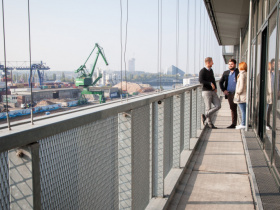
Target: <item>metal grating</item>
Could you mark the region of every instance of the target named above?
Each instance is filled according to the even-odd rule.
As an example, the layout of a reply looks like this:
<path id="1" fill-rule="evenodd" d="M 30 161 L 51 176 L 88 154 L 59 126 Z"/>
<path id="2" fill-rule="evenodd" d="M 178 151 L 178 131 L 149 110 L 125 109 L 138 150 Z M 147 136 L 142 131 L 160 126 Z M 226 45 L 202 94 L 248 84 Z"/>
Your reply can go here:
<path id="1" fill-rule="evenodd" d="M 184 121 L 185 119 L 184 112 L 185 106 L 184 108 L 185 98 L 185 94 L 183 93 L 181 94 L 180 95 L 180 99 L 181 97 L 180 104 L 180 155 L 181 153 L 184 149 Z"/>
<path id="2" fill-rule="evenodd" d="M 183 113 L 184 119 L 184 132 L 183 136 L 184 140 L 184 148 L 185 150 L 189 150 L 190 148 L 190 142 L 191 126 L 190 121 L 191 123 L 191 91 L 187 91 L 184 95 L 184 115 Z"/>
<path id="3" fill-rule="evenodd" d="M 164 102 L 164 154 L 164 176 L 165 178 L 171 169 L 173 164 L 173 120 L 173 98 L 166 98 Z"/>
<path id="4" fill-rule="evenodd" d="M 191 114 L 192 112 L 191 125 L 191 137 L 194 138 L 196 137 L 197 133 L 197 93 L 196 95 L 197 90 L 195 89 L 193 89 L 192 92 L 192 107 Z"/>
<path id="5" fill-rule="evenodd" d="M 152 163 L 153 159 L 152 158 L 152 151 L 153 147 L 152 146 L 153 130 L 153 105 L 151 102 L 150 107 L 150 137 L 149 142 L 150 148 L 149 146 L 150 153 L 150 157 L 149 161 L 150 163 L 149 174 L 150 172 L 149 177 L 149 181 L 150 179 L 149 184 L 150 188 L 149 189 L 149 197 L 151 200 L 152 196 Z"/>
<path id="6" fill-rule="evenodd" d="M 200 117 L 202 113 L 202 109 L 200 105 L 202 104 L 202 90 L 201 88 L 197 88 L 197 119 L 196 117 L 197 121 L 197 130 L 200 130 L 201 128 L 201 119 Z"/>
<path id="7" fill-rule="evenodd" d="M 178 96 L 173 96 L 173 146 L 173 167 L 177 167 L 178 169 L 180 162 L 180 143 L 181 125 L 181 95 L 176 95 Z"/>
<path id="8" fill-rule="evenodd" d="M 10 206 L 9 201 L 10 203 L 9 194 L 9 180 L 8 161 L 8 152 L 2 152 L 4 153 L 0 153 L 0 209 L 7 210 L 11 209 L 10 208 Z"/>
<path id="9" fill-rule="evenodd" d="M 245 132 L 245 136 L 251 161 L 252 166 L 256 179 L 259 191 L 261 197 L 262 203 L 264 209 L 280 209 L 280 205 L 279 201 L 280 199 L 280 195 L 279 190 L 271 173 L 267 164 L 263 151 L 260 147 L 257 139 L 254 132 Z"/>
<path id="10" fill-rule="evenodd" d="M 118 119 L 118 142 L 119 146 L 118 150 L 119 172 L 119 208 L 122 209 L 130 209 L 131 207 L 132 202 L 131 185 L 131 116 L 130 118 L 131 112 L 127 112 L 126 115 L 124 113 L 120 113 Z"/>
<path id="11" fill-rule="evenodd" d="M 56 135 L 47 138 L 39 141 L 40 147 L 40 152 L 41 192 L 42 209 L 118 209 L 118 203 L 118 141 L 117 137 L 118 127 L 118 120 L 117 115 L 109 118 L 78 127 Z"/>
<path id="12" fill-rule="evenodd" d="M 149 183 L 150 172 L 149 174 L 150 162 L 150 127 L 149 129 L 150 121 L 150 106 L 144 106 L 134 110 L 132 110 L 132 173 L 133 177 L 132 182 L 132 209 L 145 209 L 149 202 L 149 195 L 150 189 Z"/>
<path id="13" fill-rule="evenodd" d="M 153 168 L 152 166 L 153 172 L 152 174 L 153 178 L 153 196 L 158 197 L 163 197 L 164 185 L 164 170 L 163 172 L 164 150 L 163 152 L 164 144 L 163 136 L 164 132 L 164 109 L 165 103 L 164 101 L 162 102 L 154 102 L 153 105 L 153 136 L 153 144 L 152 148 L 153 152 Z"/>

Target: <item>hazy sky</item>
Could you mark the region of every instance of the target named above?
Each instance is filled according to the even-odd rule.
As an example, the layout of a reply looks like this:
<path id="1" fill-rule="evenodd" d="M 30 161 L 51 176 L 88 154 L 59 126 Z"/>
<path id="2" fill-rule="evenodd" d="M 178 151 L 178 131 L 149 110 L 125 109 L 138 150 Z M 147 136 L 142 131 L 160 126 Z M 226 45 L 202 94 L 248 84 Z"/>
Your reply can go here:
<path id="1" fill-rule="evenodd" d="M 100 44 L 104 49 L 109 66 L 105 66 L 103 61 L 100 58 L 97 66 L 104 69 L 120 70 L 120 0 L 82 0 L 76 1 L 56 0 L 40 1 L 30 0 L 31 20 L 31 31 L 32 61 L 42 61 L 49 65 L 52 70 L 62 70 L 73 71 L 83 64 L 96 42 Z M 222 72 L 224 67 L 221 55 L 221 49 L 218 45 L 212 29 L 209 24 L 209 18 L 202 3 L 202 12 L 200 16 L 200 4 L 204 1 L 184 0 L 180 0 L 180 20 L 180 37 L 179 48 L 178 67 L 189 73 L 198 72 L 203 66 L 203 56 L 214 56 L 214 70 Z M 157 53 L 158 33 L 157 29 L 158 21 L 158 1 L 154 0 L 137 0 L 129 1 L 129 10 L 127 50 L 126 59 L 128 60 L 134 56 L 136 60 L 136 70 L 155 72 L 157 71 Z M 6 35 L 7 61 L 29 61 L 28 44 L 28 19 L 27 0 L 4 0 Z M 162 0 L 163 4 L 162 53 L 162 69 L 164 70 L 171 65 L 176 65 L 176 0 Z M 0 41 L 1 45 L 0 60 L 4 61 L 3 48 L 2 14 L 1 16 L 1 32 Z M 123 0 L 123 40 L 125 35 L 126 7 L 126 1 Z M 187 5 L 188 1 L 190 2 L 189 25 L 189 32 L 187 30 Z M 200 32 L 206 35 L 206 39 L 210 40 L 211 46 L 205 47 L 205 38 L 200 37 Z M 200 55 L 200 59 L 194 59 L 194 43 L 196 43 L 196 58 Z M 95 55 L 89 61 L 87 67 L 94 62 Z M 196 2 L 196 17 L 195 15 L 194 2 Z M 189 59 L 187 59 L 187 49 L 189 49 Z M 187 43 L 187 34 L 189 33 L 189 43 Z M 194 36 L 194 27 L 197 30 Z"/>

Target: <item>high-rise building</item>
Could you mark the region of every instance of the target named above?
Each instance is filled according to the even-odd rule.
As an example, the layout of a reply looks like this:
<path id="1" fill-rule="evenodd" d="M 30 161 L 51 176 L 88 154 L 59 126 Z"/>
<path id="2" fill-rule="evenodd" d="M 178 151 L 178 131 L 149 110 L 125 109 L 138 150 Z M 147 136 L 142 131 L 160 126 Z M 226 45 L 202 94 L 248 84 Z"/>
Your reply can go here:
<path id="1" fill-rule="evenodd" d="M 135 58 L 131 58 L 128 62 L 128 71 L 131 72 L 135 72 Z"/>

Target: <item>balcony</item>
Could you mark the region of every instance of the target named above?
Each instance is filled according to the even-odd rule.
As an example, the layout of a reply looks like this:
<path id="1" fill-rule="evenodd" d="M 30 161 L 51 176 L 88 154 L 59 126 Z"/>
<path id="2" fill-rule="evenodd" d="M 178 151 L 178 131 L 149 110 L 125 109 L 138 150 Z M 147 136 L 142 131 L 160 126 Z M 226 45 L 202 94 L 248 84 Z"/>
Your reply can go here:
<path id="1" fill-rule="evenodd" d="M 220 129 L 212 130 L 201 125 L 200 115 L 205 112 L 201 94 L 202 90 L 200 85 L 172 90 L 142 97 L 137 97 L 124 101 L 113 102 L 103 105 L 81 108 L 74 112 L 62 113 L 36 120 L 33 126 L 24 122 L 14 124 L 11 131 L 2 127 L 0 143 L 0 191 L 1 209 L 158 209 L 225 209 L 230 208 L 253 209 L 260 206 L 260 197 L 253 198 L 252 194 L 257 196 L 257 189 L 251 188 L 251 169 L 247 167 L 248 163 L 245 144 L 244 131 L 225 129 L 230 123 L 231 119 L 227 101 L 223 100 L 222 108 L 215 117 L 215 124 Z"/>

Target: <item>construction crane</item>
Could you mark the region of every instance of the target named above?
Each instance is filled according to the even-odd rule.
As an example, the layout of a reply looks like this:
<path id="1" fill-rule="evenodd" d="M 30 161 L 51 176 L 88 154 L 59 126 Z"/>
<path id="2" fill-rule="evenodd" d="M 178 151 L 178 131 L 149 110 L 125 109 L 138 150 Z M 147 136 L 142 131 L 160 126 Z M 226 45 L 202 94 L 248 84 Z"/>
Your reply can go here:
<path id="1" fill-rule="evenodd" d="M 42 62 L 34 63 L 31 66 L 32 72 L 33 70 L 37 71 L 38 76 L 40 85 L 43 85 L 44 79 L 44 71 L 41 70 L 47 70 L 51 69 L 47 66 L 41 61 Z M 8 66 L 7 65 L 6 70 L 30 70 L 30 66 L 28 66 L 28 62 L 30 61 L 11 61 L 9 62 L 8 60 L 8 63 L 18 63 L 20 62 L 24 64 L 20 66 Z M 4 65 L 1 65 L 0 63 L 0 70 L 3 70 L 4 72 L 5 68 Z M 30 74 L 28 81 L 30 87 L 31 80 L 31 76 Z"/>
<path id="2" fill-rule="evenodd" d="M 92 77 L 99 57 L 99 55 L 101 55 L 106 65 L 108 65 L 102 46 L 101 48 L 98 43 L 96 43 L 93 49 L 83 65 L 82 65 L 74 72 L 79 74 L 75 81 L 75 85 L 83 88 L 79 102 L 80 104 L 84 103 L 88 103 L 87 102 L 85 95 L 88 94 L 95 95 L 99 95 L 99 102 L 101 103 L 105 103 L 104 92 L 105 91 L 100 90 L 92 91 L 91 92 L 90 87 L 92 87 L 102 78 L 102 74 L 100 74 L 98 78 L 93 81 Z M 95 61 L 93 66 L 90 72 L 87 71 L 86 66 L 87 61 L 88 61 L 95 49 L 97 49 L 97 53 Z"/>

